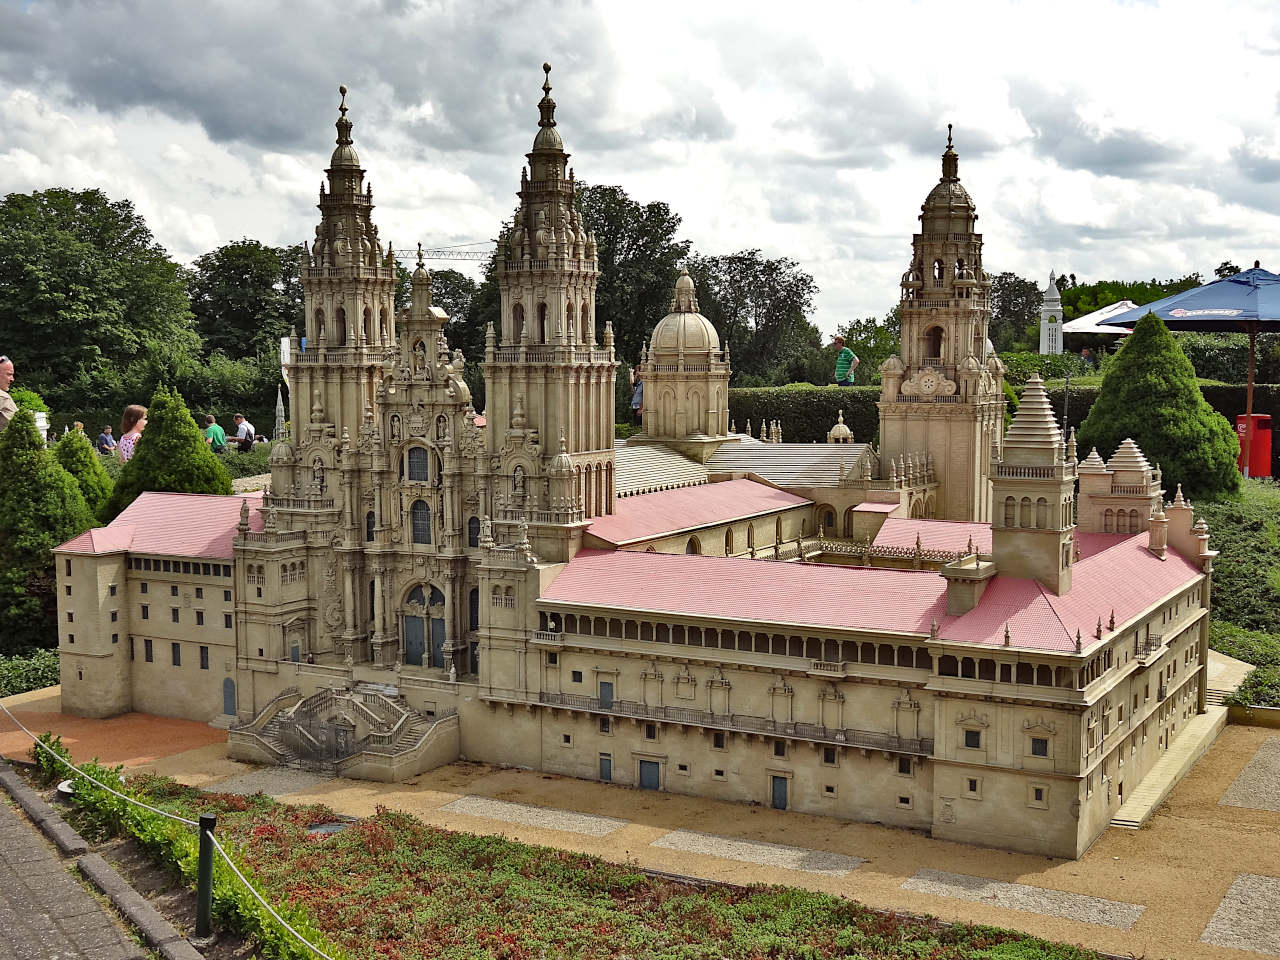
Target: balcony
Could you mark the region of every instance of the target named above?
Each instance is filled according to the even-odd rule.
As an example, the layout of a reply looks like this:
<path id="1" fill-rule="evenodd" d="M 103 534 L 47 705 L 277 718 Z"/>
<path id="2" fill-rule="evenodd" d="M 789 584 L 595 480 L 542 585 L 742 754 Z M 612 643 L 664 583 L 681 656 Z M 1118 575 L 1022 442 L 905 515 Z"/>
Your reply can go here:
<path id="1" fill-rule="evenodd" d="M 544 706 L 559 707 L 592 713 L 684 724 L 709 729 L 777 737 L 834 745 L 929 757 L 933 755 L 934 742 L 932 738 L 906 738 L 882 732 L 830 727 L 810 723 L 777 721 L 766 718 L 732 714 L 716 714 L 692 708 L 649 705 L 631 701 L 615 700 L 606 703 L 597 698 L 568 694 L 543 693 L 538 694 L 538 702 Z"/>

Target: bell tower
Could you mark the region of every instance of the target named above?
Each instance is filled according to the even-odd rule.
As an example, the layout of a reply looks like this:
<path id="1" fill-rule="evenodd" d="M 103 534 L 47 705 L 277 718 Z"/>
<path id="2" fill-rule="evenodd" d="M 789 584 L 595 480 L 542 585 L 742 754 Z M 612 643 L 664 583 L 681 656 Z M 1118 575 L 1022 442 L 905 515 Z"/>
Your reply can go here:
<path id="1" fill-rule="evenodd" d="M 990 280 L 982 269 L 982 236 L 975 231 L 976 207 L 958 178 L 958 161 L 948 124 L 947 146 L 942 156 L 942 175 L 921 206 L 921 231 L 914 236 L 912 261 L 901 282 L 901 356 L 892 356 L 883 363 L 880 408 L 881 461 L 887 463 L 920 449 L 932 456 L 939 484 L 937 519 L 985 522 L 991 518 L 990 470 L 993 447 L 998 450 L 1004 413 L 1003 366 L 994 354 L 987 355 Z"/>
<path id="2" fill-rule="evenodd" d="M 598 280 L 595 237 L 586 230 L 576 205 L 577 186 L 557 125 L 549 78 L 550 64 L 544 64 L 544 95 L 539 104 L 539 128 L 521 176 L 518 208 L 499 238 L 497 270 L 501 301 L 501 329 L 489 329 L 486 343 L 487 435 L 490 456 L 501 458 L 503 476 L 494 479 L 495 518 L 499 520 L 563 523 L 612 512 L 615 492 L 613 445 L 615 363 L 611 325 L 605 324 L 603 343 L 597 341 L 594 297 Z M 569 467 L 572 496 L 553 495 L 550 463 L 555 458 L 557 475 Z M 565 489 L 562 475 L 555 487 Z"/>

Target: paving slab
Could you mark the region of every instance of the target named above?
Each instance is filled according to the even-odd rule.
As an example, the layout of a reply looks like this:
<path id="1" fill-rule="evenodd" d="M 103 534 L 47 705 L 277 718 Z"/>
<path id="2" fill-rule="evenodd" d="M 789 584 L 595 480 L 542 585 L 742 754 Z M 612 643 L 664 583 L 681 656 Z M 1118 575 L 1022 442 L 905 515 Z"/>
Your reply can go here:
<path id="1" fill-rule="evenodd" d="M 280 767 L 265 767 L 205 785 L 203 789 L 213 792 L 243 795 L 252 795 L 260 792 L 272 797 L 280 797 L 311 790 L 328 783 L 334 779 L 331 775 Z"/>
<path id="2" fill-rule="evenodd" d="M 598 837 L 604 836 L 628 825 L 629 821 L 602 816 L 468 795 L 439 808 L 444 811 L 506 822 Z"/>
<path id="3" fill-rule="evenodd" d="M 1203 943 L 1280 956 L 1280 877 L 1265 876 L 1253 874 L 1239 874 L 1232 884 L 1200 938 Z"/>
<path id="4" fill-rule="evenodd" d="M 676 830 L 668 833 L 652 842 L 651 846 L 756 864 L 836 877 L 845 876 L 865 863 L 864 859 L 821 850 L 757 841 L 738 839 L 686 830 Z"/>
<path id="5" fill-rule="evenodd" d="M 935 870 L 923 868 L 901 885 L 903 889 L 956 899 L 987 903 L 1008 909 L 1041 914 L 1129 930 L 1145 910 L 1144 906 L 1033 886 Z"/>
<path id="6" fill-rule="evenodd" d="M 1218 803 L 1224 805 L 1276 812 L 1280 812 L 1280 737 L 1271 737 L 1260 744 L 1255 755 L 1230 785 Z"/>

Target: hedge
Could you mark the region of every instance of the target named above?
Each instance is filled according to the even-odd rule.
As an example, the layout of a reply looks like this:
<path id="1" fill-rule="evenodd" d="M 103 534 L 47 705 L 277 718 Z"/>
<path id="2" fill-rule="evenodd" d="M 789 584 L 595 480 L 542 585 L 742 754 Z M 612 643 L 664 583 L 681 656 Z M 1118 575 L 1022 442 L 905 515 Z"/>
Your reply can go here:
<path id="1" fill-rule="evenodd" d="M 6 697 L 55 685 L 60 682 L 59 656 L 56 650 L 46 649 L 38 649 L 25 654 L 10 656 L 0 656 L 0 697 Z"/>
<path id="2" fill-rule="evenodd" d="M 754 435 L 758 436 L 760 420 L 781 420 L 785 442 L 825 442 L 827 432 L 836 421 L 839 410 L 843 409 L 845 422 L 859 443 L 878 439 L 880 386 L 837 387 L 793 384 L 779 387 L 731 388 L 729 392 L 730 417 L 741 432 L 750 419 Z M 1200 384 L 1205 400 L 1234 425 L 1236 416 L 1245 412 L 1245 385 L 1201 380 Z M 1080 427 L 1099 392 L 1098 384 L 1080 385 L 1072 382 L 1067 426 Z M 1280 420 L 1280 384 L 1256 384 L 1254 394 L 1254 413 L 1271 414 L 1273 420 Z M 1056 416 L 1062 422 L 1065 403 L 1065 389 L 1061 381 L 1047 384 L 1047 391 Z M 1280 475 L 1280 442 L 1272 442 L 1272 475 Z M 1100 451 L 1105 459 L 1113 451 Z M 1089 451 L 1080 451 L 1081 458 Z"/>

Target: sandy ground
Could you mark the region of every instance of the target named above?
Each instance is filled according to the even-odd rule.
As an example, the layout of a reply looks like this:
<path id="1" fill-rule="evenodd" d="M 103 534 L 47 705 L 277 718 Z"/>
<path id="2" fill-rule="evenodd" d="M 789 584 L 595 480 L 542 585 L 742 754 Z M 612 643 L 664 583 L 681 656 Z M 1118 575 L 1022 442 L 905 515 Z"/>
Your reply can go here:
<path id="1" fill-rule="evenodd" d="M 647 791 L 472 763 L 456 763 L 396 785 L 334 779 L 298 790 L 297 779 L 279 778 L 290 800 L 324 803 L 349 816 L 371 815 L 379 804 L 412 813 L 433 824 L 592 853 L 610 859 L 734 882 L 782 883 L 854 897 L 873 906 L 1017 928 L 1044 937 L 1147 958 L 1257 958 L 1263 955 L 1200 940 L 1216 913 L 1221 922 L 1209 937 L 1224 943 L 1221 920 L 1240 907 L 1218 908 L 1240 876 L 1257 875 L 1235 891 L 1248 891 L 1249 945 L 1263 951 L 1280 937 L 1280 903 L 1266 879 L 1280 876 L 1280 812 L 1224 805 L 1218 802 L 1274 731 L 1230 725 L 1142 831 L 1109 829 L 1080 861 L 1064 861 L 935 840 L 913 832 L 756 807 Z M 105 756 L 206 787 L 253 771 L 253 767 L 228 760 L 213 742 L 226 734 L 195 724 L 131 715 L 102 722 L 60 717 L 44 704 L 43 725 L 32 705 L 21 705 L 34 729 L 52 728 L 75 738 L 74 751 Z M 1146 908 L 1128 930 L 907 889 L 901 886 L 924 869 L 1090 896 Z M 866 861 L 844 876 L 814 873 L 653 845 L 656 840 L 680 830 L 839 854 Z M 599 837 L 467 814 L 441 808 L 469 795 L 628 821 Z M 12 733 L 0 731 L 0 752 L 14 752 Z M 257 782 L 273 785 L 266 770 Z"/>

